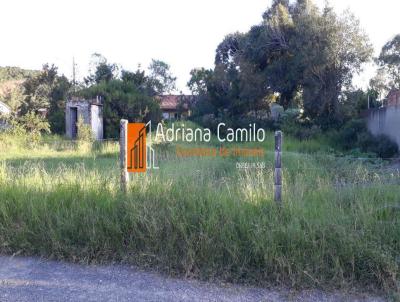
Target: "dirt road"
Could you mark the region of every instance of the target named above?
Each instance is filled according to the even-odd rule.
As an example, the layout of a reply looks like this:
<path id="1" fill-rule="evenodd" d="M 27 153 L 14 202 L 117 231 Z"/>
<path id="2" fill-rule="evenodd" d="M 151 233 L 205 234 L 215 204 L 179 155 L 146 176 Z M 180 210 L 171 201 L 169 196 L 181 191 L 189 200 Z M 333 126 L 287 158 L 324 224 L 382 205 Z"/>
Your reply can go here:
<path id="1" fill-rule="evenodd" d="M 319 291 L 309 291 L 298 293 L 291 293 L 287 290 L 273 290 L 233 285 L 219 285 L 192 280 L 169 278 L 156 273 L 142 271 L 136 268 L 119 265 L 99 266 L 85 266 L 61 262 L 41 260 L 37 258 L 0 256 L 0 301 L 16 301 L 20 302 L 29 301 L 97 301 L 223 301 L 235 301 L 239 302 L 252 301 L 280 302 L 289 301 L 385 301 L 383 298 L 360 295 L 347 295 L 340 293 L 327 293 Z"/>

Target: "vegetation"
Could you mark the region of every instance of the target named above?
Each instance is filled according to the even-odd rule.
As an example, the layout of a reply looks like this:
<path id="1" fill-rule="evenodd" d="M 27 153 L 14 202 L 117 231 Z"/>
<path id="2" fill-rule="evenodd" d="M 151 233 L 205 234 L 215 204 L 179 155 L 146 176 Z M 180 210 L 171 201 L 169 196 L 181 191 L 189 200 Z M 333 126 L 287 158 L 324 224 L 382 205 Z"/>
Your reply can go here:
<path id="1" fill-rule="evenodd" d="M 193 69 L 188 85 L 195 97 L 181 99 L 178 110 L 188 107 L 193 112 L 192 121 L 214 130 L 221 121 L 232 127 L 247 127 L 251 122 L 269 131 L 267 142 L 245 144 L 266 150 L 265 156 L 260 158 L 220 157 L 177 157 L 175 147 L 188 147 L 183 141 L 154 145 L 161 169 L 133 175 L 127 194 L 119 190 L 118 147 L 116 142 L 94 142 L 90 128 L 79 117 L 77 141 L 64 140 L 55 134 L 65 133 L 64 114 L 66 99 L 71 95 L 89 98 L 101 97 L 106 138 L 118 138 L 121 117 L 134 122 L 160 121 L 161 113 L 157 95 L 175 90 L 175 79 L 167 63 L 154 59 L 146 72 L 139 67 L 136 71 L 126 70 L 97 53 L 93 55 L 90 74 L 80 83 L 59 74 L 56 66 L 45 64 L 39 72 L 24 71 L 17 68 L 0 68 L 0 81 L 19 81 L 0 93 L 13 110 L 9 127 L 0 133 L 0 253 L 37 255 L 86 263 L 115 261 L 153 267 L 175 275 L 257 284 L 280 284 L 297 287 L 351 288 L 361 286 L 368 289 L 399 290 L 400 224 L 399 214 L 400 174 L 384 159 L 398 155 L 398 147 L 385 136 L 373 137 L 360 117 L 366 109 L 379 107 L 386 92 L 399 86 L 400 38 L 396 37 L 385 45 L 377 61 L 380 68 L 366 91 L 351 86 L 352 78 L 371 57 L 371 45 L 351 14 L 338 15 L 327 5 L 321 11 L 310 1 L 274 0 L 263 16 L 263 21 L 244 33 L 229 34 L 217 47 L 214 68 Z M 273 131 L 280 128 L 285 134 L 283 158 L 283 205 L 279 207 L 273 201 Z M 265 169 L 237 169 L 237 162 L 265 163 Z M 206 147 L 219 147 L 220 143 L 213 139 Z M 278 106 L 279 115 L 273 116 L 273 107 Z M 229 147 L 245 147 L 233 142 Z"/>
<path id="2" fill-rule="evenodd" d="M 0 67 L 0 100 L 4 102 L 11 108 L 12 112 L 18 112 L 20 106 L 24 97 L 23 94 L 23 82 L 28 78 L 36 75 L 39 71 L 27 70 L 16 67 Z"/>
<path id="3" fill-rule="evenodd" d="M 348 12 L 338 15 L 327 3 L 321 10 L 311 1 L 300 1 L 274 0 L 271 5 L 264 13 L 262 22 L 253 26 L 248 32 L 228 34 L 217 47 L 214 68 L 210 69 L 200 68 L 192 70 L 188 85 L 195 97 L 182 99 L 178 111 L 188 107 L 193 112 L 192 120 L 212 129 L 221 121 L 227 122 L 233 127 L 242 127 L 252 123 L 270 130 L 280 129 L 301 139 L 320 135 L 335 136 L 330 133 L 336 131 L 341 138 L 346 137 L 346 129 L 353 121 L 357 123 L 365 109 L 380 107 L 389 89 L 398 88 L 400 53 L 398 35 L 385 45 L 376 61 L 379 65 L 378 73 L 367 90 L 352 88 L 352 77 L 362 70 L 362 65 L 371 59 L 372 49 L 367 36 L 360 27 L 356 18 Z M 4 78 L 25 79 L 20 87 L 7 95 L 6 101 L 13 109 L 14 114 L 21 116 L 30 112 L 38 113 L 45 111 L 52 133 L 65 134 L 65 101 L 71 94 L 88 98 L 100 97 L 104 103 L 104 126 L 106 138 L 116 138 L 118 134 L 118 123 L 121 118 L 127 118 L 131 121 L 160 121 L 161 113 L 156 96 L 174 91 L 176 78 L 172 73 L 168 64 L 159 60 L 152 60 L 147 72 L 139 67 L 136 71 L 129 71 L 115 63 L 111 63 L 99 53 L 93 53 L 89 75 L 80 83 L 58 74 L 56 66 L 45 64 L 41 72 L 31 72 L 10 68 L 0 70 Z M 373 138 L 364 131 L 359 134 L 360 139 L 344 142 L 340 148 L 346 150 L 359 149 L 363 152 L 370 152 L 380 155 L 395 155 L 392 142 L 386 137 Z M 278 104 L 285 112 L 278 118 L 272 116 L 271 109 Z M 373 147 L 378 141 L 381 147 Z"/>
<path id="4" fill-rule="evenodd" d="M 153 97 L 141 92 L 139 87 L 127 80 L 114 79 L 107 82 L 104 81 L 98 84 L 92 86 L 80 92 L 80 94 L 87 98 L 93 98 L 97 96 L 101 96 L 103 103 L 103 115 L 105 132 L 105 136 L 109 138 L 117 138 L 119 135 L 119 125 L 120 119 L 128 117 L 131 121 L 141 122 L 143 120 L 148 120 L 159 121 L 161 114 L 160 108 L 158 103 Z"/>
<path id="5" fill-rule="evenodd" d="M 285 108 L 302 108 L 305 116 L 315 124 L 326 128 L 335 127 L 343 123 L 343 108 L 348 104 L 340 99 L 343 90 L 351 86 L 352 76 L 360 70 L 362 64 L 370 59 L 372 50 L 367 38 L 352 15 L 346 14 L 339 16 L 327 5 L 321 12 L 312 1 L 296 1 L 292 3 L 285 0 L 275 0 L 272 5 L 264 14 L 262 23 L 254 26 L 246 33 L 236 33 L 228 35 L 217 48 L 214 70 L 193 70 L 189 85 L 194 87 L 193 91 L 212 104 L 208 113 L 219 115 L 226 113 L 235 116 L 250 112 L 268 109 L 270 101 L 277 102 Z"/>
<path id="6" fill-rule="evenodd" d="M 334 148 L 347 152 L 376 154 L 377 156 L 392 157 L 398 154 L 396 146 L 388 137 L 382 136 L 374 138 L 368 133 L 366 123 L 361 118 L 367 109 L 381 107 L 383 99 L 389 90 L 396 87 L 400 58 L 398 37 L 387 43 L 377 61 L 380 67 L 377 77 L 371 80 L 371 85 L 367 90 L 357 89 L 352 86 L 353 75 L 359 72 L 363 64 L 371 59 L 372 50 L 367 37 L 360 27 L 357 20 L 348 12 L 338 16 L 328 4 L 321 10 L 311 1 L 295 1 L 275 0 L 263 16 L 263 21 L 245 33 L 234 33 L 227 36 L 219 45 L 216 52 L 215 65 L 213 69 L 198 68 L 192 70 L 188 86 L 197 97 L 196 102 L 192 104 L 193 120 L 212 129 L 221 121 L 240 127 L 256 122 L 258 127 L 274 130 L 279 129 L 300 139 L 307 139 L 322 135 L 326 135 Z M 279 117 L 272 116 L 272 106 L 282 105 L 282 112 Z"/>
<path id="7" fill-rule="evenodd" d="M 254 161 L 248 158 L 189 158 L 176 158 L 175 144 L 157 145 L 160 169 L 141 175 L 134 175 L 126 196 L 119 191 L 119 175 L 116 143 L 105 143 L 89 151 L 75 149 L 73 142 L 63 142 L 57 139 L 44 137 L 40 146 L 33 150 L 8 144 L 7 151 L 0 153 L 0 252 L 7 253 L 31 254 L 86 263 L 115 261 L 155 267 L 174 275 L 259 284 L 281 284 L 302 288 L 310 286 L 352 288 L 356 286 L 395 290 L 398 283 L 400 242 L 397 238 L 400 231 L 400 221 L 398 213 L 399 175 L 387 173 L 380 161 L 365 162 L 335 157 L 321 150 L 321 141 L 312 140 L 303 142 L 285 136 L 283 159 L 284 167 L 284 202 L 281 208 L 273 203 L 273 175 L 272 134 L 268 134 L 267 142 L 253 145 L 267 149 L 265 157 L 253 160 L 266 162 L 266 170 L 236 169 L 236 161 Z M 0 136 L 0 145 L 3 150 L 4 136 Z"/>
<path id="8" fill-rule="evenodd" d="M 358 120 L 355 119 L 350 121 L 343 126 L 340 131 L 334 132 L 332 134 L 332 141 L 334 141 L 337 146 L 339 146 L 345 150 L 351 150 L 355 151 L 356 147 L 360 151 L 366 153 L 373 153 L 382 158 L 390 158 L 395 157 L 398 153 L 398 148 L 397 144 L 391 141 L 388 137 L 384 135 L 380 135 L 375 137 L 369 133 L 364 121 L 360 119 Z"/>
<path id="9" fill-rule="evenodd" d="M 400 35 L 396 35 L 393 39 L 385 44 L 382 48 L 381 52 L 379 56 L 376 60 L 378 64 L 379 68 L 375 77 L 371 81 L 371 86 L 383 96 L 388 93 L 392 89 L 400 89 Z"/>
<path id="10" fill-rule="evenodd" d="M 154 97 L 159 94 L 168 92 L 174 89 L 176 78 L 172 75 L 169 64 L 159 60 L 153 60 L 149 67 L 149 75 L 139 68 L 134 72 L 123 69 L 115 63 L 110 63 L 101 54 L 95 53 L 92 57 L 90 74 L 80 83 L 70 81 L 63 75 L 59 75 L 57 67 L 46 63 L 41 71 L 33 72 L 24 71 L 18 68 L 8 68 L 0 69 L 0 77 L 4 73 L 5 80 L 15 76 L 14 80 L 20 80 L 18 89 L 14 87 L 7 92 L 5 99 L 6 103 L 12 108 L 13 116 L 21 123 L 30 117 L 22 118 L 29 113 L 41 114 L 46 117 L 52 133 L 65 134 L 65 106 L 67 98 L 72 95 L 90 98 L 100 97 L 104 102 L 104 122 L 106 138 L 114 138 L 118 136 L 118 125 L 121 118 L 128 118 L 132 121 L 152 120 L 159 121 L 161 117 L 158 101 Z"/>
<path id="11" fill-rule="evenodd" d="M 43 133 L 50 133 L 50 126 L 48 122 L 41 116 L 32 111 L 20 117 L 6 116 L 5 121 L 10 125 L 3 132 L 1 138 L 3 142 L 4 146 L 0 145 L 1 149 L 4 153 L 7 149 L 7 145 L 14 145 L 13 140 L 17 141 L 17 145 L 23 148 L 32 148 L 36 147 L 40 140 Z M 4 143 L 8 141 L 8 144 Z"/>
<path id="12" fill-rule="evenodd" d="M 52 132 L 60 134 L 65 132 L 65 107 L 66 99 L 69 95 L 71 85 L 68 79 L 64 76 L 58 76 L 57 66 L 45 64 L 40 72 L 30 77 L 23 83 L 24 91 L 24 97 L 19 108 L 20 115 L 26 114 L 29 112 L 33 112 L 37 113 L 41 112 L 46 115 Z"/>
<path id="13" fill-rule="evenodd" d="M 105 132 L 105 136 L 109 138 L 116 138 L 119 134 L 119 121 L 123 118 L 127 118 L 131 121 L 139 122 L 152 120 L 157 123 L 161 118 L 161 113 L 158 101 L 155 98 L 156 95 L 168 91 L 174 87 L 176 78 L 173 77 L 169 69 L 169 65 L 161 61 L 153 60 L 149 68 L 150 72 L 147 76 L 144 71 L 139 69 L 135 72 L 122 70 L 120 78 L 115 73 L 116 65 L 107 63 L 107 59 L 101 59 L 95 69 L 94 74 L 88 77 L 93 84 L 77 93 L 87 98 L 101 97 L 103 101 L 103 112 Z"/>
<path id="14" fill-rule="evenodd" d="M 28 77 L 33 76 L 39 72 L 32 70 L 28 70 L 17 67 L 0 67 L 0 83 L 6 82 L 8 81 L 23 80 L 27 78 Z"/>

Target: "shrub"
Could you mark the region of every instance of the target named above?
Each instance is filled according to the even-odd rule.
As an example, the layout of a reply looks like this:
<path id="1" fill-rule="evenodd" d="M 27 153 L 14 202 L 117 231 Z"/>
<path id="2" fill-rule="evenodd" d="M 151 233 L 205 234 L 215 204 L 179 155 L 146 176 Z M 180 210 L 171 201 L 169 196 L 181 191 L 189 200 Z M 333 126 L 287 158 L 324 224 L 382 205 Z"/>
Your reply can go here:
<path id="1" fill-rule="evenodd" d="M 308 140 L 316 137 L 322 133 L 320 126 L 314 125 L 307 119 L 303 119 L 300 110 L 294 109 L 287 109 L 283 114 L 280 120 L 280 127 L 284 133 L 288 134 L 300 140 Z"/>
<path id="2" fill-rule="evenodd" d="M 367 128 L 366 123 L 363 119 L 356 119 L 348 122 L 339 130 L 336 134 L 332 135 L 331 139 L 334 144 L 345 150 L 353 150 L 358 149 L 363 152 L 374 153 L 378 156 L 382 158 L 391 158 L 395 156 L 398 152 L 398 148 L 396 144 L 388 137 L 384 135 L 374 136 L 369 132 Z"/>
<path id="3" fill-rule="evenodd" d="M 391 158 L 397 155 L 398 153 L 398 149 L 397 144 L 393 142 L 390 138 L 384 135 L 380 135 L 375 138 L 375 142 L 372 146 L 375 152 L 379 157 L 384 158 Z"/>
<path id="4" fill-rule="evenodd" d="M 85 124 L 81 116 L 78 118 L 77 127 L 78 131 L 77 136 L 78 141 L 92 142 L 94 139 L 91 127 L 87 124 Z"/>
<path id="5" fill-rule="evenodd" d="M 338 135 L 336 139 L 336 143 L 342 148 L 348 150 L 358 147 L 359 136 L 370 136 L 367 129 L 365 121 L 361 119 L 355 119 L 348 122 L 339 130 Z"/>
<path id="6" fill-rule="evenodd" d="M 0 131 L 0 149 L 21 148 L 26 148 L 33 149 L 37 147 L 42 138 L 42 134 L 46 133 L 50 133 L 50 127 L 48 122 L 41 116 L 33 112 L 29 112 L 21 117 L 10 116 L 6 118 L 7 126 L 4 131 Z"/>
<path id="7" fill-rule="evenodd" d="M 84 123 L 82 117 L 78 117 L 77 127 L 78 131 L 77 136 L 77 146 L 80 151 L 89 151 L 92 147 L 92 143 L 93 145 L 94 138 L 91 127 L 90 125 Z"/>

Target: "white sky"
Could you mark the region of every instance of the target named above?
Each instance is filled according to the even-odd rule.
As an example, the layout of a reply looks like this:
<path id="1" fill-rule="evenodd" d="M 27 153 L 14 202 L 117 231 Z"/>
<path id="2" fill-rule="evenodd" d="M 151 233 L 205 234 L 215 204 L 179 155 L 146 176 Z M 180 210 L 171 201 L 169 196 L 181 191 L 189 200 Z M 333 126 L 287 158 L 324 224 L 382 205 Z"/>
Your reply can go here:
<path id="1" fill-rule="evenodd" d="M 0 25 L 1 31 L 0 66 L 16 66 L 32 69 L 40 69 L 43 63 L 53 63 L 58 66 L 61 73 L 71 78 L 73 55 L 78 66 L 78 77 L 86 76 L 91 53 L 98 52 L 103 54 L 108 60 L 122 65 L 125 69 L 135 70 L 140 62 L 146 68 L 152 58 L 161 59 L 170 64 L 173 72 L 178 78 L 177 84 L 179 89 L 187 91 L 186 84 L 189 78 L 189 71 L 195 67 L 212 67 L 216 48 L 226 34 L 237 31 L 247 31 L 251 26 L 260 22 L 262 14 L 272 1 L 268 0 L 140 0 L 123 1 L 119 0 L 106 1 L 100 0 L 93 1 L 57 0 L 0 0 Z M 331 0 L 330 3 L 340 12 L 348 7 L 360 20 L 362 26 L 369 35 L 377 55 L 385 42 L 400 32 L 400 1 L 396 0 L 369 1 L 365 0 Z M 368 68 L 356 82 L 365 85 L 373 74 L 372 68 Z M 323 4 L 325 0 L 317 0 L 317 4 Z"/>

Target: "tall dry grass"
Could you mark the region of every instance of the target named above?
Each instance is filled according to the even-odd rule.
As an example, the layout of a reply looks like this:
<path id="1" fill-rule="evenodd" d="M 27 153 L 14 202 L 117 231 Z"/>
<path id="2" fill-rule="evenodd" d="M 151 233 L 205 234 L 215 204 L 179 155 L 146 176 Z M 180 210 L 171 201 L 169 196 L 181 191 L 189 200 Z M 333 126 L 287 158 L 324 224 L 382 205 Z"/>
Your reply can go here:
<path id="1" fill-rule="evenodd" d="M 4 253 L 18 253 L 84 262 L 106 262 L 115 261 L 154 267 L 172 274 L 208 279 L 216 278 L 229 281 L 263 284 L 284 284 L 292 286 L 346 287 L 361 286 L 390 290 L 398 289 L 400 248 L 400 188 L 399 173 L 391 170 L 383 170 L 379 162 L 363 163 L 349 159 L 339 159 L 324 153 L 303 153 L 296 151 L 296 141 L 290 140 L 291 151 L 285 151 L 283 155 L 284 172 L 283 207 L 277 207 L 273 201 L 272 151 L 266 153 L 266 169 L 237 170 L 235 164 L 238 158 L 176 158 L 173 145 L 159 147 L 161 158 L 159 170 L 133 176 L 126 196 L 119 191 L 117 148 L 115 143 L 81 152 L 72 148 L 54 148 L 49 145 L 33 150 L 19 149 L 15 154 L 3 149 L 0 153 L 0 251 Z"/>

